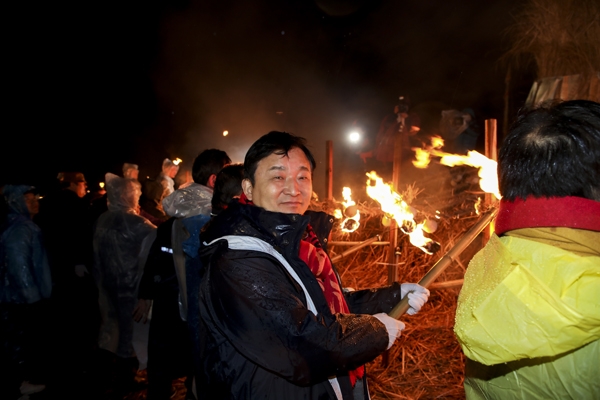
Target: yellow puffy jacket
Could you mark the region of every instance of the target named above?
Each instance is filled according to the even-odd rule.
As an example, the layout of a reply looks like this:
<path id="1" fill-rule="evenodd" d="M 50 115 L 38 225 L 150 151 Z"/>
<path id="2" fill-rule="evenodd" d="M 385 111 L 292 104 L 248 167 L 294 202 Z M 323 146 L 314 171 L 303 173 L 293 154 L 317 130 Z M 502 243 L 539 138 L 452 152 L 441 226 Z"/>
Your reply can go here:
<path id="1" fill-rule="evenodd" d="M 493 234 L 487 245 L 470 262 L 458 301 L 454 331 L 467 357 L 465 383 L 466 398 L 497 399 L 551 399 L 555 398 L 600 399 L 600 321 L 600 233 L 566 228 L 533 228 L 520 230 L 524 233 L 499 237 Z"/>

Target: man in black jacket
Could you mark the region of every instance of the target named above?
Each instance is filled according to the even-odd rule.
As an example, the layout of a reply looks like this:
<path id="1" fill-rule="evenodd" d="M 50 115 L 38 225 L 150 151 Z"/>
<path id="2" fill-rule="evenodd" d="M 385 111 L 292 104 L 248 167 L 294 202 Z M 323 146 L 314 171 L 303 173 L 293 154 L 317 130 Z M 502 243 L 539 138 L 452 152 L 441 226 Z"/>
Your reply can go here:
<path id="1" fill-rule="evenodd" d="M 408 294 L 411 314 L 417 312 L 428 299 L 429 290 L 415 284 L 398 284 L 372 290 L 345 292 L 326 252 L 326 242 L 334 219 L 321 212 L 307 212 L 312 192 L 312 178 L 315 162 L 303 139 L 283 132 L 270 132 L 254 143 L 246 155 L 244 165 L 243 193 L 239 203 L 233 203 L 213 219 L 201 238 L 206 245 L 200 252 L 205 270 L 200 289 L 201 337 L 201 358 L 204 368 L 199 379 L 200 394 L 212 399 L 368 399 L 364 364 L 373 360 L 392 345 L 404 327 L 403 323 L 386 315 L 400 299 Z"/>
<path id="2" fill-rule="evenodd" d="M 77 388 L 89 387 L 94 378 L 94 365 L 100 321 L 97 286 L 90 272 L 92 264 L 92 229 L 89 219 L 90 204 L 86 196 L 87 182 L 82 172 L 61 172 L 58 176 L 60 189 L 49 194 L 40 200 L 40 210 L 34 220 L 41 228 L 48 255 L 52 275 L 53 285 L 51 300 L 51 316 L 53 324 L 49 332 L 54 344 L 52 349 L 53 359 L 59 361 L 60 367 L 52 369 L 52 381 L 49 385 L 49 390 L 64 395 L 69 392 L 77 394 Z"/>

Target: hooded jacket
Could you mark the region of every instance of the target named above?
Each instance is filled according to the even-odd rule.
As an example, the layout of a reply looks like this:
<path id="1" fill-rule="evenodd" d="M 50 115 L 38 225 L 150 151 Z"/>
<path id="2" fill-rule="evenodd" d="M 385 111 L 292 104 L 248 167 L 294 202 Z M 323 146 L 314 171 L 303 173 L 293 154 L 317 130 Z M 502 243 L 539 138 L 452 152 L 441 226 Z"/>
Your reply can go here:
<path id="1" fill-rule="evenodd" d="M 103 318 L 99 338 L 99 346 L 116 354 L 121 357 L 131 357 L 135 355 L 132 344 L 133 326 L 132 314 L 137 298 L 138 285 L 142 274 L 146 256 L 155 234 L 156 227 L 146 219 L 138 215 L 135 210 L 141 191 L 139 181 L 119 177 L 112 174 L 107 174 L 108 210 L 99 217 L 95 225 L 93 242 L 94 254 L 94 263 L 93 274 L 100 291 L 100 307 Z"/>
<path id="2" fill-rule="evenodd" d="M 8 208 L 8 215 L 6 223 L 0 229 L 0 303 L 23 304 L 30 304 L 50 297 L 52 286 L 51 273 L 45 249 L 43 244 L 41 231 L 37 225 L 32 221 L 24 199 L 24 193 L 33 187 L 22 185 L 7 185 L 4 190 Z"/>
<path id="3" fill-rule="evenodd" d="M 309 221 L 315 221 L 313 229 L 324 245 L 333 221 L 322 212 L 301 215 L 270 212 L 256 206 L 234 203 L 213 219 L 201 238 L 208 245 L 201 250 L 204 272 L 200 288 L 201 344 L 201 359 L 204 365 L 203 372 L 198 378 L 199 384 L 211 399 L 329 399 L 337 397 L 328 379 L 337 378 L 344 399 L 355 399 L 348 377 L 348 372 L 374 359 L 387 349 L 388 336 L 385 326 L 369 314 L 389 312 L 400 299 L 400 284 L 374 290 L 360 290 L 345 295 L 352 314 L 332 314 L 316 279 L 308 267 L 298 256 L 300 243 Z M 251 246 L 257 238 L 274 253 L 268 254 Z M 243 246 L 235 250 L 229 247 L 234 239 Z M 365 384 L 359 398 L 369 398 Z M 280 261 L 281 256 L 288 262 L 290 270 Z M 219 239 L 228 236 L 232 239 Z"/>

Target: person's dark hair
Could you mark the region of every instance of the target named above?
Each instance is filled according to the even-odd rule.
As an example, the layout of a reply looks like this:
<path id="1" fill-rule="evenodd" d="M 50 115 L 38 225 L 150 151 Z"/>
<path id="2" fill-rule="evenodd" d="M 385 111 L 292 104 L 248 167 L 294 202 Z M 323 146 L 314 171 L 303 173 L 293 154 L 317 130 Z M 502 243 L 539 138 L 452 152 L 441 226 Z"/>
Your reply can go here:
<path id="1" fill-rule="evenodd" d="M 584 100 L 545 103 L 519 116 L 512 126 L 499 151 L 498 166 L 499 189 L 504 200 L 513 201 L 517 198 L 525 199 L 529 196 L 540 197 L 556 197 L 575 196 L 600 201 L 600 104 L 592 101 Z"/>
<path id="2" fill-rule="evenodd" d="M 316 162 L 311 152 L 306 146 L 306 139 L 286 132 L 271 131 L 254 142 L 246 154 L 244 162 L 244 178 L 249 179 L 253 186 L 255 182 L 254 176 L 259 162 L 272 154 L 287 155 L 290 150 L 294 148 L 298 148 L 302 150 L 311 164 L 311 174 L 316 167 Z"/>
<path id="3" fill-rule="evenodd" d="M 216 174 L 227 164 L 231 163 L 231 160 L 225 151 L 217 149 L 206 149 L 199 154 L 195 159 L 192 168 L 192 177 L 195 183 L 206 185 L 211 175 Z"/>
<path id="4" fill-rule="evenodd" d="M 242 191 L 242 181 L 244 177 L 244 165 L 240 163 L 236 163 L 225 166 L 217 175 L 214 188 L 213 196 L 211 202 L 213 214 L 217 214 L 227 207 L 228 204 L 236 197 L 241 195 Z"/>

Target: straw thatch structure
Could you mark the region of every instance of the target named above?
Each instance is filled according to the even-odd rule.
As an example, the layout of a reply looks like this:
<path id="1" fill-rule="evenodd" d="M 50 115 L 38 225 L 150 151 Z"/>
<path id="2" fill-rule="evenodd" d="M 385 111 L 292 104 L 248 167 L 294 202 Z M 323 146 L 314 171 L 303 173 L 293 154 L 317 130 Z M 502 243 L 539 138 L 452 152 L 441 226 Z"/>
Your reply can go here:
<path id="1" fill-rule="evenodd" d="M 508 29 L 511 45 L 503 58 L 517 68 L 521 67 L 529 62 L 534 62 L 536 77 L 525 103 L 525 108 L 530 108 L 544 101 L 560 99 L 565 100 L 583 99 L 600 101 L 600 3 L 596 0 L 530 0 L 525 2 L 515 15 L 513 24 Z M 507 76 L 507 83 L 510 78 L 510 71 Z"/>
<path id="2" fill-rule="evenodd" d="M 524 57 L 532 57 L 535 62 L 538 79 L 549 77 L 579 74 L 589 76 L 600 70 L 600 3 L 596 0 L 529 0 L 523 4 L 519 11 L 515 14 L 513 23 L 508 30 L 512 44 L 505 57 L 511 58 L 516 62 L 523 61 Z"/>

